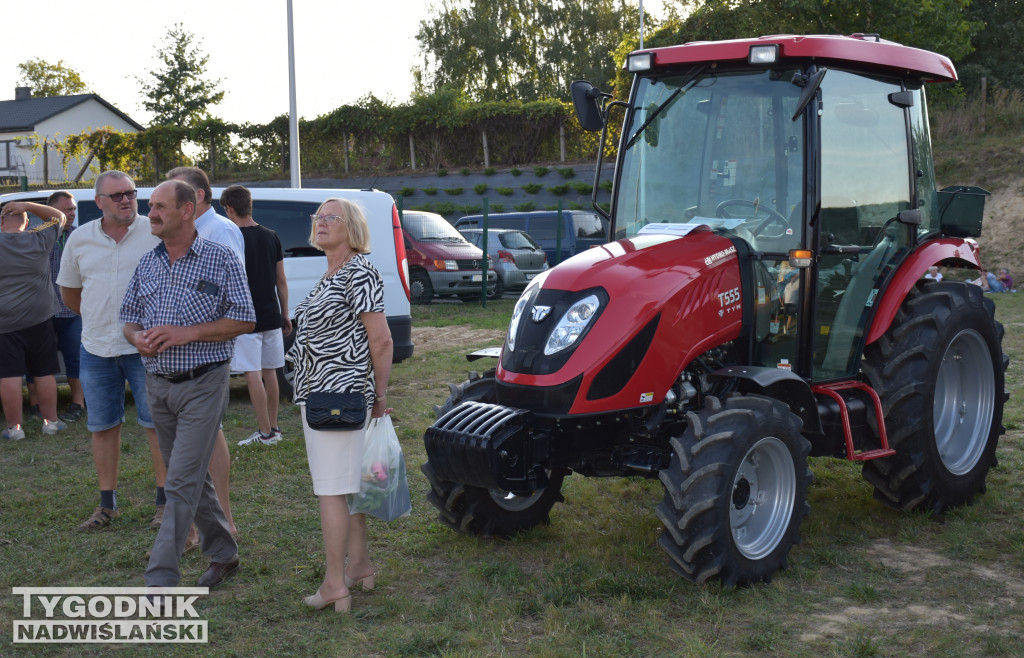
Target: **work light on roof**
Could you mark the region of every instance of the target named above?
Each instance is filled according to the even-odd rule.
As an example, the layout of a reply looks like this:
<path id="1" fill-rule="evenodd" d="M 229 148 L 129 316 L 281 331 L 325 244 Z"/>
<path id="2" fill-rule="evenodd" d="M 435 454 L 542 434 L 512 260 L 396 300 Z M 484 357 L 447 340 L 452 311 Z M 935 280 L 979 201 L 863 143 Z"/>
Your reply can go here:
<path id="1" fill-rule="evenodd" d="M 638 53 L 636 54 L 631 54 L 627 59 L 627 71 L 634 73 L 651 70 L 653 67 L 653 61 L 654 57 L 653 53 Z"/>
<path id="2" fill-rule="evenodd" d="M 768 65 L 777 63 L 779 58 L 779 48 L 778 44 L 769 44 L 765 45 L 755 45 L 750 48 L 748 62 L 753 65 Z"/>

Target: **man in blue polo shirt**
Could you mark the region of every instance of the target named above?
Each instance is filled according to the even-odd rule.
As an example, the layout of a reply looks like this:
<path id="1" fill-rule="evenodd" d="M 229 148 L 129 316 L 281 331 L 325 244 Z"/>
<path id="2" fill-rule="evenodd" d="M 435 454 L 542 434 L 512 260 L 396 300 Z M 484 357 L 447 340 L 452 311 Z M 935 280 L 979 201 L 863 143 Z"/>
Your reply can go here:
<path id="1" fill-rule="evenodd" d="M 163 523 L 157 535 L 145 576 L 147 586 L 174 587 L 180 580 L 179 560 L 192 522 L 199 528 L 203 551 L 211 560 L 210 566 L 197 582 L 199 586 L 216 587 L 239 568 L 237 545 L 230 531 L 208 471 L 217 436 L 218 425 L 228 403 L 228 363 L 233 353 L 233 338 L 254 328 L 255 316 L 243 267 L 226 246 L 198 237 L 195 225 L 197 198 L 195 189 L 183 181 L 173 180 L 160 184 L 151 195 L 149 217 L 152 231 L 163 243 L 143 256 L 127 290 L 120 314 L 125 336 L 141 353 L 147 373 L 147 398 L 162 452 L 168 468 L 165 484 L 166 504 Z"/>

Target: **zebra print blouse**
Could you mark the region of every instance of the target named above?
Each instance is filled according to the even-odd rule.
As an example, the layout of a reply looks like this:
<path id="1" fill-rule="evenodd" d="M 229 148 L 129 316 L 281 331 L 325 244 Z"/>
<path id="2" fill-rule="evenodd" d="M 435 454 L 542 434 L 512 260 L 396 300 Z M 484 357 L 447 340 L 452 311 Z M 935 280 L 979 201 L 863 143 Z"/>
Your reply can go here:
<path id="1" fill-rule="evenodd" d="M 368 405 L 372 405 L 374 386 L 368 336 L 359 314 L 365 312 L 384 312 L 383 285 L 381 275 L 363 255 L 355 254 L 338 273 L 319 281 L 294 311 L 295 340 L 286 357 L 294 369 L 293 396 L 295 403 L 304 402 L 310 391 L 337 392 L 352 392 L 365 390 Z"/>

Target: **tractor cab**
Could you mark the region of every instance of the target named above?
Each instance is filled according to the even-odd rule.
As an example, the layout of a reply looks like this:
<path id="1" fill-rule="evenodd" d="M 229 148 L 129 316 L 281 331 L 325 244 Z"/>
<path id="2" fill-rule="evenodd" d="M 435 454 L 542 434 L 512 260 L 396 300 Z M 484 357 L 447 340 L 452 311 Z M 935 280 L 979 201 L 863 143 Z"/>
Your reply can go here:
<path id="1" fill-rule="evenodd" d="M 698 44 L 632 54 L 627 65 L 638 74 L 626 111 L 611 218 L 613 240 L 674 228 L 677 224 L 703 225 L 746 246 L 748 264 L 742 292 L 755 303 L 748 339 L 750 365 L 787 368 L 808 379 L 824 380 L 855 375 L 880 290 L 921 238 L 938 232 L 940 216 L 930 150 L 922 78 L 944 75 L 945 58 L 932 54 L 931 70 L 906 75 L 906 69 L 867 66 L 852 53 L 851 46 L 886 46 L 873 40 L 838 40 L 822 36 L 817 45 L 820 56 L 800 60 L 782 56 L 791 46 L 811 40 L 786 39 Z"/>

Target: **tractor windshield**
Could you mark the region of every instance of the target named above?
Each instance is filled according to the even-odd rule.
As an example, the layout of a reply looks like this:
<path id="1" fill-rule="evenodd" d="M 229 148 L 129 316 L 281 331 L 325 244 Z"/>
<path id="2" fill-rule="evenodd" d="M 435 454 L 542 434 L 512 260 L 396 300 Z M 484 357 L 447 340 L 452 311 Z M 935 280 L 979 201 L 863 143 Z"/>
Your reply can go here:
<path id="1" fill-rule="evenodd" d="M 756 251 L 783 253 L 800 245 L 802 234 L 799 205 L 803 181 L 803 122 L 792 119 L 802 89 L 791 82 L 796 71 L 759 71 L 729 72 L 640 79 L 625 134 L 624 151 L 615 209 L 615 239 L 631 237 L 651 224 L 706 224 L 720 231 L 746 239 Z M 644 232 L 660 230 L 655 225 Z"/>

